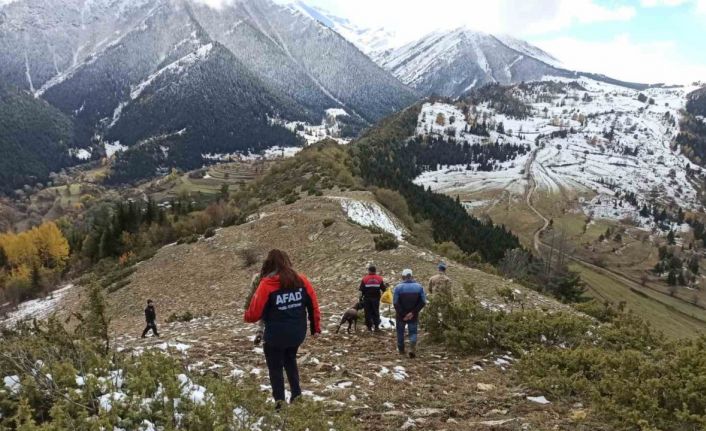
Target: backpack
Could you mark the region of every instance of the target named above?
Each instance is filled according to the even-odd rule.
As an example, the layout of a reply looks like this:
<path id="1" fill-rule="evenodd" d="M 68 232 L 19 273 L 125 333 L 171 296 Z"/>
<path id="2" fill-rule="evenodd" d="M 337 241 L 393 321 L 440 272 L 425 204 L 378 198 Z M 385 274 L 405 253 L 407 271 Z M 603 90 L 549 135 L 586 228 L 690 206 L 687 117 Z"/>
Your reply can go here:
<path id="1" fill-rule="evenodd" d="M 388 304 L 392 304 L 393 302 L 393 288 L 391 287 L 384 292 L 383 293 L 380 300 L 383 303 Z"/>

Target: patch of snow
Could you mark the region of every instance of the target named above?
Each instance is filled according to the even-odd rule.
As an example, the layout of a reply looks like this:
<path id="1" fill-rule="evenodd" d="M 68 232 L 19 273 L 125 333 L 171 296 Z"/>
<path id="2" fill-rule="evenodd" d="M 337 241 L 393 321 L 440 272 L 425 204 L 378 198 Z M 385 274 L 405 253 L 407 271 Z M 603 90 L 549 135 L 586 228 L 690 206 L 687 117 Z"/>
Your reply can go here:
<path id="1" fill-rule="evenodd" d="M 126 394 L 122 392 L 110 392 L 112 393 L 105 394 L 99 397 L 99 405 L 101 409 L 107 412 L 111 411 L 115 403 L 119 403 L 127 398 Z"/>
<path id="2" fill-rule="evenodd" d="M 75 157 L 81 160 L 88 160 L 91 158 L 92 154 L 89 150 L 85 149 L 81 149 L 71 148 L 69 151 L 70 156 Z"/>
<path id="3" fill-rule="evenodd" d="M 395 366 L 393 370 L 393 379 L 398 381 L 402 381 L 408 378 L 409 376 L 407 373 L 405 368 L 401 366 Z"/>
<path id="4" fill-rule="evenodd" d="M 154 347 L 161 350 L 166 351 L 172 348 L 181 353 L 185 353 L 193 346 L 183 343 L 170 341 L 159 344 Z"/>
<path id="5" fill-rule="evenodd" d="M 73 284 L 69 284 L 53 292 L 46 298 L 32 300 L 21 303 L 16 310 L 9 313 L 4 319 L 0 321 L 0 324 L 9 327 L 13 327 L 18 323 L 22 321 L 33 319 L 41 320 L 46 318 L 54 312 L 63 297 L 73 286 Z"/>
<path id="6" fill-rule="evenodd" d="M 355 200 L 346 198 L 331 197 L 340 200 L 342 208 L 346 213 L 349 219 L 356 223 L 366 227 L 376 227 L 395 236 L 397 239 L 402 240 L 404 236 L 407 232 L 405 228 L 384 209 L 378 203 Z"/>
<path id="7" fill-rule="evenodd" d="M 528 396 L 527 399 L 528 400 L 532 402 L 544 405 L 549 404 L 550 404 L 550 401 L 545 398 L 545 396 L 540 396 L 534 397 Z"/>
<path id="8" fill-rule="evenodd" d="M 117 142 L 109 143 L 104 143 L 104 147 L 106 152 L 107 157 L 111 157 L 117 153 L 120 152 L 127 150 L 128 148 L 127 146 L 121 145 L 119 141 L 115 141 Z"/>
<path id="9" fill-rule="evenodd" d="M 21 391 L 21 386 L 20 377 L 17 375 L 12 375 L 8 376 L 5 376 L 3 379 L 4 386 L 13 394 L 17 394 Z"/>

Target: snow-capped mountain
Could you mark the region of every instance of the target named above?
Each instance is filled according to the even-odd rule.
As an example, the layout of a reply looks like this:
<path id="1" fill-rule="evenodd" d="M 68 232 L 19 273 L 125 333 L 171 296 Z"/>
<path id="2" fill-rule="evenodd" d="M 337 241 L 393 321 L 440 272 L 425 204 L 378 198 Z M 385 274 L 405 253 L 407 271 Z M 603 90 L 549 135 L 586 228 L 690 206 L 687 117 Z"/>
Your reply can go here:
<path id="1" fill-rule="evenodd" d="M 349 124 L 361 125 L 373 122 L 412 103 L 418 96 L 390 73 L 382 69 L 343 37 L 307 14 L 269 0 L 242 0 L 214 8 L 195 0 L 18 0 L 0 8 L 0 81 L 32 92 L 60 109 L 75 121 L 77 144 L 85 146 L 102 138 L 124 140 L 123 144 L 132 145 L 151 138 L 178 137 L 181 154 L 190 145 L 203 148 L 193 148 L 195 154 L 255 149 L 284 143 L 276 118 L 319 123 L 329 109 L 346 110 Z M 204 118 L 208 112 L 223 114 L 230 122 Z M 185 114 L 165 117 L 174 107 Z M 177 164 L 186 163 L 183 156 Z"/>
<path id="2" fill-rule="evenodd" d="M 341 17 L 321 8 L 310 5 L 302 1 L 298 0 L 287 5 L 291 8 L 309 16 L 335 31 L 352 43 L 362 51 L 371 56 L 377 53 L 393 48 L 395 43 L 395 36 L 393 32 L 384 28 L 368 28 L 357 24 L 346 18 Z"/>
<path id="3" fill-rule="evenodd" d="M 114 61 L 115 74 L 127 73 L 114 83 L 117 94 L 128 93 L 128 87 L 136 87 L 173 54 L 185 51 L 193 39 L 204 35 L 226 47 L 271 89 L 294 99 L 319 119 L 327 108 L 347 108 L 367 121 L 373 121 L 414 101 L 414 95 L 396 79 L 383 71 L 339 35 L 308 15 L 267 0 L 247 0 L 229 3 L 218 9 L 190 0 L 19 0 L 2 8 L 0 15 L 0 77 L 6 82 L 34 91 L 40 96 L 48 94 L 52 88 L 69 81 L 107 56 L 122 55 L 127 64 Z M 140 46 L 129 44 L 139 38 Z"/>
<path id="4" fill-rule="evenodd" d="M 436 31 L 418 40 L 397 48 L 374 54 L 373 59 L 383 67 L 390 71 L 402 81 L 424 94 L 457 97 L 473 89 L 489 83 L 507 84 L 540 79 L 545 76 L 570 76 L 571 72 L 558 68 L 559 62 L 549 54 L 527 43 L 508 36 L 496 36 L 462 27 L 449 31 Z"/>

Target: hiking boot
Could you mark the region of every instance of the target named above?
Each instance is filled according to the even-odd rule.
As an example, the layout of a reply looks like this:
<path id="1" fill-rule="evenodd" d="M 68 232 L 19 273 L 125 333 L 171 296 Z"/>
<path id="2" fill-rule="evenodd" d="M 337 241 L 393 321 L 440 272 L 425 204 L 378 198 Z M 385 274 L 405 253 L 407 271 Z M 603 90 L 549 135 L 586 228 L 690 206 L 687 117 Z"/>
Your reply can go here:
<path id="1" fill-rule="evenodd" d="M 374 332 L 377 333 L 381 332 L 381 330 L 377 325 L 374 329 Z"/>
<path id="2" fill-rule="evenodd" d="M 279 400 L 275 402 L 275 411 L 277 412 L 281 411 L 284 405 L 285 405 L 285 401 L 283 400 Z"/>
<path id="3" fill-rule="evenodd" d="M 416 358 L 416 343 L 410 343 L 410 348 L 409 357 L 412 359 Z"/>
<path id="4" fill-rule="evenodd" d="M 416 357 L 416 353 L 411 351 L 409 353 L 409 358 L 411 359 L 415 359 Z"/>
<path id="5" fill-rule="evenodd" d="M 404 347 L 398 347 L 398 353 L 401 355 L 405 355 L 405 351 Z"/>

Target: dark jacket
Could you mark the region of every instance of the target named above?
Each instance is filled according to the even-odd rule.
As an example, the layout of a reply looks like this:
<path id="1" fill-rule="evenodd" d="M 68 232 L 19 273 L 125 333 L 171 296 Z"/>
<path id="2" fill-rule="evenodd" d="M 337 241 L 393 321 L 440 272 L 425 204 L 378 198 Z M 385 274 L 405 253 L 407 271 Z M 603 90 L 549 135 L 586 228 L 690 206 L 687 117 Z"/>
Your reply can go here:
<path id="1" fill-rule="evenodd" d="M 382 292 L 386 290 L 387 286 L 386 286 L 382 277 L 376 274 L 370 274 L 363 277 L 359 289 L 363 297 L 367 299 L 380 300 Z"/>
<path id="2" fill-rule="evenodd" d="M 412 321 L 416 321 L 422 308 L 426 305 L 426 296 L 423 288 L 420 284 L 413 280 L 409 281 L 405 281 L 397 285 L 394 290 L 393 300 L 393 304 L 395 308 L 397 318 L 401 319 L 406 315 L 411 312 L 413 313 Z"/>
<path id="3" fill-rule="evenodd" d="M 156 320 L 156 311 L 154 306 L 152 305 L 148 305 L 144 310 L 146 322 L 149 323 L 154 323 Z"/>
<path id="4" fill-rule="evenodd" d="M 262 278 L 246 312 L 244 318 L 246 322 L 254 323 L 262 319 L 265 323 L 264 342 L 269 345 L 282 348 L 299 346 L 306 338 L 307 316 L 310 323 L 311 334 L 320 333 L 320 313 L 317 296 L 309 280 L 305 276 L 299 275 L 305 287 L 290 289 L 281 288 L 278 275 Z"/>

